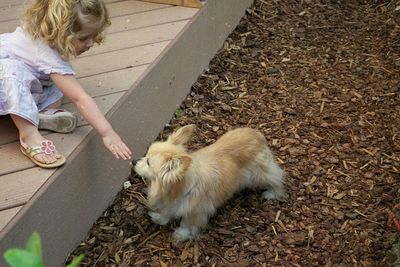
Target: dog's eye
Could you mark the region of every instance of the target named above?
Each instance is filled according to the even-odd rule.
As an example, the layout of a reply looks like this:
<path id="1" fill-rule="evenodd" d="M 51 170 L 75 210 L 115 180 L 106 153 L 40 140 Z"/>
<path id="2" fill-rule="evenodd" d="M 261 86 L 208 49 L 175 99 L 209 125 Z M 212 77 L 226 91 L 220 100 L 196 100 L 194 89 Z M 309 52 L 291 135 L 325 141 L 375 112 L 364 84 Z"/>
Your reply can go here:
<path id="1" fill-rule="evenodd" d="M 150 162 L 148 158 L 146 159 L 147 165 L 151 166 L 150 165 Z"/>

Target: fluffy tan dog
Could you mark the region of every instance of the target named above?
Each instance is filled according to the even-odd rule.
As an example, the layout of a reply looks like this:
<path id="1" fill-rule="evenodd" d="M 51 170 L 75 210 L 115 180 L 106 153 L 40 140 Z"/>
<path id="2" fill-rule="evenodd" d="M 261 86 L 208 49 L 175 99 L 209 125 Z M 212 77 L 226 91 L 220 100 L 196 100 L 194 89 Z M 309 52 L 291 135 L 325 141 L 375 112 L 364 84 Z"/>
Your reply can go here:
<path id="1" fill-rule="evenodd" d="M 136 173 L 145 178 L 149 181 L 148 196 L 148 205 L 153 211 L 148 213 L 154 222 L 161 225 L 165 225 L 172 219 L 182 219 L 179 228 L 175 229 L 173 237 L 178 241 L 198 238 L 201 230 L 207 225 L 209 217 L 213 215 L 217 209 L 235 193 L 244 188 L 270 188 L 262 194 L 264 199 L 273 199 L 283 197 L 285 193 L 284 186 L 283 172 L 276 162 L 263 135 L 254 129 L 246 128 L 239 128 L 228 132 L 218 139 L 214 144 L 193 152 L 188 152 L 185 146 L 195 129 L 195 125 L 188 125 L 179 129 L 168 137 L 167 141 L 153 143 L 149 148 L 146 156 L 133 162 Z"/>

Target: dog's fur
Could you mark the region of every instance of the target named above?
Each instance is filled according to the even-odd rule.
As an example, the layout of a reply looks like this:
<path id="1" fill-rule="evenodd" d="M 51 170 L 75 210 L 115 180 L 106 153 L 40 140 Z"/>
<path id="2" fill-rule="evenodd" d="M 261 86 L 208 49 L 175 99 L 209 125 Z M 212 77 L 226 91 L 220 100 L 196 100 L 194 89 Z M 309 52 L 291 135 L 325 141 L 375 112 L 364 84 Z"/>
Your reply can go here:
<path id="1" fill-rule="evenodd" d="M 239 128 L 228 132 L 218 139 L 214 144 L 193 152 L 188 152 L 185 146 L 195 129 L 195 125 L 188 125 L 179 129 L 168 137 L 167 141 L 153 143 L 149 148 L 146 156 L 134 162 L 135 172 L 149 181 L 148 196 L 148 205 L 153 211 L 148 213 L 154 222 L 161 225 L 167 224 L 170 220 L 182 218 L 180 225 L 174 232 L 174 238 L 179 241 L 198 238 L 200 230 L 206 226 L 209 218 L 226 201 L 236 192 L 244 188 L 270 188 L 261 195 L 266 199 L 282 198 L 285 194 L 283 172 L 276 162 L 263 135 L 258 131 L 248 128 Z"/>

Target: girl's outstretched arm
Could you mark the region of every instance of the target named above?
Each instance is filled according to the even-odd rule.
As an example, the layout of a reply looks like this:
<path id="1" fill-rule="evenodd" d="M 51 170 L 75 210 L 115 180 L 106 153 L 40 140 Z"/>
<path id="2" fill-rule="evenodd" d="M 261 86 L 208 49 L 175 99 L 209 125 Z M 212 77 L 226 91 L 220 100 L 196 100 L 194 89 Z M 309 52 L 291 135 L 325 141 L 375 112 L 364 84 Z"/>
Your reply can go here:
<path id="1" fill-rule="evenodd" d="M 51 78 L 56 85 L 66 97 L 70 99 L 76 106 L 78 110 L 83 117 L 99 134 L 102 138 L 104 144 L 108 150 L 110 150 L 117 159 L 121 158 L 127 160 L 131 158 L 131 151 L 121 139 L 117 133 L 113 129 L 100 110 L 93 99 L 88 95 L 73 75 L 63 75 L 55 73 L 51 74 Z"/>

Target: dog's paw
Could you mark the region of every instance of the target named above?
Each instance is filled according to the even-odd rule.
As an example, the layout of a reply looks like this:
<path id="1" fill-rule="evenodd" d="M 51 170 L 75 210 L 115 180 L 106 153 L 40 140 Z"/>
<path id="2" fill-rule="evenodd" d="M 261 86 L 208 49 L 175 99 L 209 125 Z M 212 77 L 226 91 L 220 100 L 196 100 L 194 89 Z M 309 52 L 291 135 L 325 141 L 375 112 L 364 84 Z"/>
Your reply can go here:
<path id="1" fill-rule="evenodd" d="M 199 237 L 199 233 L 197 229 L 193 229 L 191 230 L 188 228 L 184 227 L 180 227 L 174 230 L 173 237 L 174 241 L 179 242 L 181 242 L 189 240 L 194 240 L 198 238 Z"/>
<path id="2" fill-rule="evenodd" d="M 275 191 L 271 190 L 267 190 L 263 192 L 262 195 L 263 198 L 269 200 L 271 200 L 279 198 L 279 197 L 276 193 Z"/>
<path id="3" fill-rule="evenodd" d="M 150 212 L 148 213 L 154 223 L 161 225 L 165 225 L 169 222 L 169 218 L 161 215 L 162 214 L 154 212 Z"/>

